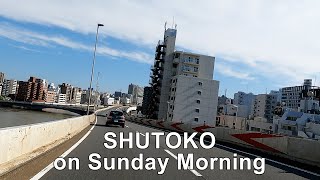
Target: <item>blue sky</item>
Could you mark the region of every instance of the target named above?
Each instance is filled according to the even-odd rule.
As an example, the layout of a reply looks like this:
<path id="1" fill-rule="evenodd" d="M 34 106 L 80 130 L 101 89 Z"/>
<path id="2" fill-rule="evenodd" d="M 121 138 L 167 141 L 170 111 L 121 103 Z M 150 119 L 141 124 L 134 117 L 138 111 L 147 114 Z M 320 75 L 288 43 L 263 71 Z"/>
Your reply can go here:
<path id="1" fill-rule="evenodd" d="M 144 86 L 148 85 L 150 69 L 153 60 L 154 48 L 158 40 L 163 37 L 163 25 L 166 20 L 170 25 L 173 15 L 178 26 L 177 50 L 183 49 L 188 51 L 210 55 L 216 57 L 214 79 L 220 81 L 220 94 L 224 94 L 226 88 L 229 96 L 238 91 L 252 92 L 257 94 L 276 89 L 289 85 L 300 85 L 304 78 L 313 78 L 319 75 L 319 53 L 320 45 L 319 40 L 320 24 L 317 20 L 320 16 L 316 7 L 320 5 L 317 1 L 308 2 L 292 1 L 273 2 L 262 0 L 253 1 L 244 0 L 240 3 L 232 0 L 224 1 L 204 1 L 200 4 L 195 5 L 190 1 L 170 1 L 170 7 L 165 7 L 166 3 L 135 1 L 119 1 L 113 0 L 103 1 L 95 0 L 91 2 L 81 1 L 41 1 L 31 0 L 24 4 L 15 0 L 0 3 L 0 46 L 1 52 L 0 65 L 0 71 L 5 72 L 7 78 L 22 80 L 27 80 L 29 76 L 35 76 L 59 84 L 65 82 L 86 89 L 89 85 L 96 26 L 97 22 L 106 24 L 100 32 L 95 72 L 95 81 L 99 71 L 100 77 L 99 83 L 101 91 L 113 92 L 117 90 L 127 91 L 128 84 L 132 83 Z M 22 5 L 17 8 L 16 3 Z"/>

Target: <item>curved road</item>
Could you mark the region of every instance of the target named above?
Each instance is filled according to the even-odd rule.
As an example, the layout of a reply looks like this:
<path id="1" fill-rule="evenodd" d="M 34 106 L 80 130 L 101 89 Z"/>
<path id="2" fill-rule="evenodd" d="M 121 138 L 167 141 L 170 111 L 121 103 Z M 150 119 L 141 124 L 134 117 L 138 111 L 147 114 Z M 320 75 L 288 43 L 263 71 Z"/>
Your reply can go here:
<path id="1" fill-rule="evenodd" d="M 173 150 L 167 148 L 165 142 L 165 138 L 160 138 L 160 149 L 155 149 L 155 138 L 151 137 L 150 141 L 152 145 L 143 151 L 135 147 L 135 142 L 132 149 L 128 148 L 127 142 L 125 148 L 121 149 L 117 146 L 115 149 L 109 150 L 104 147 L 105 140 L 104 136 L 106 132 L 113 132 L 117 134 L 117 140 L 120 132 L 124 132 L 125 137 L 128 137 L 128 133 L 131 132 L 135 133 L 137 132 L 141 133 L 141 137 L 145 135 L 146 132 L 161 132 L 163 131 L 128 122 L 126 122 L 126 128 L 116 127 L 105 127 L 105 117 L 101 116 L 109 111 L 106 111 L 101 113 L 97 117 L 97 122 L 88 136 L 73 150 L 63 159 L 66 159 L 76 157 L 80 159 L 80 170 L 57 170 L 54 168 L 45 173 L 41 172 L 35 177 L 40 177 L 45 180 L 56 179 L 73 179 L 77 180 L 86 179 L 113 179 L 117 180 L 128 179 L 132 180 L 157 179 L 183 179 L 187 180 L 192 179 L 264 179 L 268 180 L 273 179 L 319 179 L 320 175 L 295 168 L 288 165 L 279 165 L 279 164 L 266 161 L 265 173 L 262 175 L 255 175 L 253 169 L 240 171 L 241 170 L 211 170 L 209 169 L 201 171 L 183 170 L 177 170 L 177 161 L 174 157 L 179 153 L 193 153 L 196 159 L 202 157 L 206 158 L 215 157 L 226 157 L 233 158 L 234 151 L 230 149 L 217 145 L 210 150 L 200 149 L 186 149 L 180 148 Z M 127 157 L 130 161 L 132 158 L 139 157 L 140 152 L 144 155 L 144 159 L 150 157 L 170 158 L 165 172 L 162 176 L 157 174 L 160 168 L 157 162 L 157 170 L 153 170 L 149 171 L 145 170 L 134 171 L 129 165 L 129 170 L 105 170 L 102 165 L 101 170 L 93 171 L 87 166 L 91 163 L 88 158 L 91 153 L 99 153 L 104 158 L 108 158 L 108 163 L 111 157 Z M 238 152 L 238 157 L 244 157 L 242 153 Z M 100 161 L 103 162 L 102 158 Z"/>

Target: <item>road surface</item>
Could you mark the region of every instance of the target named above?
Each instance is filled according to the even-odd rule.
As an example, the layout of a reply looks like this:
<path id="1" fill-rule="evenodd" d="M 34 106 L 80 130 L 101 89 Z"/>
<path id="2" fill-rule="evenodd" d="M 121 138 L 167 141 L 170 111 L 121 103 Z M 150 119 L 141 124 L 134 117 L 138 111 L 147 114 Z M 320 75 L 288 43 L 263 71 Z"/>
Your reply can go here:
<path id="1" fill-rule="evenodd" d="M 124 149 L 120 149 L 119 146 L 111 150 L 106 149 L 104 145 L 105 141 L 104 136 L 106 132 L 112 132 L 116 133 L 118 138 L 120 132 L 124 132 L 125 137 L 128 137 L 128 133 L 131 132 L 135 133 L 138 132 L 143 136 L 148 132 L 162 132 L 161 130 L 155 129 L 126 121 L 126 128 L 116 127 L 105 127 L 105 117 L 97 116 L 97 122 L 88 136 L 74 149 L 63 159 L 67 160 L 70 158 L 77 157 L 80 161 L 80 170 L 70 170 L 66 169 L 60 170 L 53 168 L 46 172 L 45 170 L 39 173 L 36 177 L 40 177 L 44 180 L 69 179 L 79 180 L 84 179 L 111 179 L 120 180 L 125 179 L 136 180 L 153 179 L 151 180 L 162 179 L 183 179 L 187 180 L 191 179 L 264 179 L 268 180 L 273 179 L 319 179 L 320 177 L 316 174 L 283 164 L 266 161 L 265 172 L 263 175 L 255 175 L 253 169 L 249 170 L 212 170 L 208 169 L 204 170 L 177 170 L 177 161 L 174 157 L 179 153 L 187 154 L 189 153 L 193 153 L 196 159 L 202 157 L 206 158 L 215 157 L 226 157 L 233 158 L 234 154 L 234 150 L 218 145 L 209 150 L 203 149 L 202 148 L 196 149 L 191 148 L 187 149 L 180 148 L 173 150 L 167 148 L 164 137 L 160 138 L 160 149 L 155 149 L 155 138 L 152 136 L 150 140 L 152 144 L 150 147 L 144 150 L 139 149 L 134 145 L 132 149 L 128 148 L 128 144 Z M 133 158 L 139 157 L 140 152 L 144 155 L 144 159 L 148 157 L 161 157 L 162 159 L 169 158 L 169 162 L 163 175 L 158 175 L 159 166 L 157 163 L 157 170 L 153 170 L 149 171 L 145 170 L 134 171 L 130 166 L 129 170 L 105 170 L 102 165 L 101 170 L 93 171 L 87 165 L 92 163 L 88 158 L 91 153 L 99 153 L 104 158 L 122 157 L 127 157 L 129 160 Z M 243 157 L 247 155 L 238 151 L 238 157 Z M 108 112 L 103 112 L 100 114 L 105 114 Z M 248 155 L 248 157 L 253 158 L 252 156 Z"/>

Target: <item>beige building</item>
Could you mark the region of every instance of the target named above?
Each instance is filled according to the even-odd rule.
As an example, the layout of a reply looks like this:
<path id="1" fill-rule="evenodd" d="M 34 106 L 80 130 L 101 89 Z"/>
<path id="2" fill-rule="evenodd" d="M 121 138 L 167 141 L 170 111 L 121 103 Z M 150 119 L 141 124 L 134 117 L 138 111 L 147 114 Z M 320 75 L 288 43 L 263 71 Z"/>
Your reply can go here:
<path id="1" fill-rule="evenodd" d="M 48 89 L 47 94 L 46 102 L 50 103 L 54 103 L 57 102 L 57 92 L 55 91 L 49 90 Z"/>

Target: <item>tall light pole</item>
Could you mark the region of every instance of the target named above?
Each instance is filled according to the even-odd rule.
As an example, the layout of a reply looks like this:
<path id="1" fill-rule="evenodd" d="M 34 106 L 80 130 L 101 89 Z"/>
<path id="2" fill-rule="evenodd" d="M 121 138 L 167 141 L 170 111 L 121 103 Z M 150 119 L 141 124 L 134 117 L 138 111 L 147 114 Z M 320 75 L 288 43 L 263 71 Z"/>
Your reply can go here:
<path id="1" fill-rule="evenodd" d="M 99 28 L 101 25 L 101 27 L 105 25 L 102 24 L 97 24 L 96 38 L 94 52 L 93 60 L 92 64 L 91 73 L 90 85 L 89 90 L 89 96 L 87 110 L 87 115 L 89 115 L 90 106 L 92 93 L 92 83 L 94 71 L 94 69 L 96 54 L 97 45 L 98 37 Z"/>

